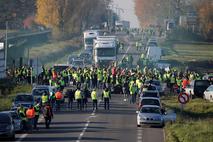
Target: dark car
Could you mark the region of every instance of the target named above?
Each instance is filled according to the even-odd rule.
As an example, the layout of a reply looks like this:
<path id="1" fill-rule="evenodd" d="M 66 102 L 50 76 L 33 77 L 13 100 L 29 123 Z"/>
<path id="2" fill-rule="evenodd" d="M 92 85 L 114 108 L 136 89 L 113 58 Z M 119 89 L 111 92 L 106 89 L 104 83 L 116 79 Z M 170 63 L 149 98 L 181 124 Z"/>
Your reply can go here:
<path id="1" fill-rule="evenodd" d="M 211 85 L 209 80 L 195 80 L 194 85 L 194 95 L 198 97 L 202 97 L 202 99 L 204 95 L 204 91 Z"/>
<path id="2" fill-rule="evenodd" d="M 35 102 L 34 103 L 34 99 L 32 95 L 31 94 L 21 93 L 19 94 L 17 94 L 12 105 L 12 110 L 16 110 L 14 109 L 18 107 L 18 105 L 21 105 L 25 107 L 25 108 L 29 108 L 32 104 L 33 106 Z"/>
<path id="3" fill-rule="evenodd" d="M 4 113 L 0 112 L 0 138 L 7 138 L 12 141 L 16 140 L 15 139 L 15 131 L 14 122 L 10 114 L 8 113 Z"/>

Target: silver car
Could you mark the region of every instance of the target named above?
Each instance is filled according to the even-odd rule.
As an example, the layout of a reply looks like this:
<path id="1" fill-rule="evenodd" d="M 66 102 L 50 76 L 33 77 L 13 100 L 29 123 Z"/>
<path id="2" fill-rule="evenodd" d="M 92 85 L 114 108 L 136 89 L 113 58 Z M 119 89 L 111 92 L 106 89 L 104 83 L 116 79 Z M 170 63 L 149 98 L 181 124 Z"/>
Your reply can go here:
<path id="1" fill-rule="evenodd" d="M 163 115 L 164 115 L 162 112 L 160 107 L 156 105 L 143 105 L 140 110 L 139 112 L 138 110 L 137 119 L 137 126 L 140 127 L 141 125 L 145 125 L 158 126 L 163 127 L 164 125 L 164 119 Z"/>

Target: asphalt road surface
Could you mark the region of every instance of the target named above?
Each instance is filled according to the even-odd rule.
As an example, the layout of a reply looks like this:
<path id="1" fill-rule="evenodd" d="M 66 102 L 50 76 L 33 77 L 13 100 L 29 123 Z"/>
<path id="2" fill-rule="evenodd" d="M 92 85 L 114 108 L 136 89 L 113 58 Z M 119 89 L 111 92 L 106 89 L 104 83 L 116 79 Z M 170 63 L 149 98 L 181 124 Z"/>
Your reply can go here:
<path id="1" fill-rule="evenodd" d="M 76 109 L 76 103 L 72 111 L 64 107 L 60 112 L 55 112 L 54 118 L 51 125 L 50 129 L 46 129 L 42 119 L 38 126 L 39 130 L 38 131 L 34 130 L 32 134 L 20 134 L 16 135 L 17 139 L 16 142 L 48 142 L 46 141 L 57 142 L 69 141 L 78 142 L 103 142 L 139 142 L 162 142 L 164 141 L 162 128 L 152 128 L 148 127 L 142 128 L 137 128 L 136 121 L 136 104 L 129 104 L 129 101 L 124 101 L 122 95 L 118 94 L 113 94 L 110 104 L 110 110 L 104 110 L 103 101 L 99 100 L 99 105 L 98 110 L 92 111 L 91 100 L 88 106 L 87 110 L 80 111 Z"/>
<path id="2" fill-rule="evenodd" d="M 89 102 L 88 109 L 80 112 L 81 111 L 76 110 L 76 104 L 74 104 L 74 109 L 70 110 L 65 107 L 59 112 L 55 112 L 54 118 L 51 125 L 51 129 L 46 129 L 42 118 L 39 120 L 41 121 L 38 126 L 40 130 L 36 131 L 36 130 L 31 134 L 17 134 L 16 142 L 63 142 L 67 141 L 80 142 L 164 142 L 164 132 L 162 128 L 153 128 L 147 127 L 137 128 L 136 119 L 136 104 L 129 104 L 129 100 L 124 101 L 122 94 L 112 94 L 112 99 L 110 102 L 110 110 L 104 110 L 103 105 L 103 101 L 99 100 L 99 107 L 97 111 L 92 111 L 91 100 Z M 124 52 L 129 53 L 137 53 L 135 47 L 132 47 L 132 43 L 128 41 L 128 37 L 125 37 L 125 41 L 129 43 L 129 46 L 126 46 Z M 120 55 L 118 57 L 120 61 L 125 55 Z M 134 60 L 138 60 L 138 56 L 133 56 Z"/>

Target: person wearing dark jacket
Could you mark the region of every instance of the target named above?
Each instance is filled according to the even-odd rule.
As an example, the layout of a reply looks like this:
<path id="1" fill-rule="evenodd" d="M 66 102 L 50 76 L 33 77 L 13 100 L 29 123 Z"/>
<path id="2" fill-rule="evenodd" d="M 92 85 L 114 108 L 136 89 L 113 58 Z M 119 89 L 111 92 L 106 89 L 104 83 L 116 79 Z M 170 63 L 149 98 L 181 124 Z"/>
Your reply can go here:
<path id="1" fill-rule="evenodd" d="M 53 117 L 53 113 L 51 105 L 48 103 L 44 106 L 43 111 L 43 115 L 45 119 L 45 125 L 47 129 L 50 127 L 50 124 Z"/>

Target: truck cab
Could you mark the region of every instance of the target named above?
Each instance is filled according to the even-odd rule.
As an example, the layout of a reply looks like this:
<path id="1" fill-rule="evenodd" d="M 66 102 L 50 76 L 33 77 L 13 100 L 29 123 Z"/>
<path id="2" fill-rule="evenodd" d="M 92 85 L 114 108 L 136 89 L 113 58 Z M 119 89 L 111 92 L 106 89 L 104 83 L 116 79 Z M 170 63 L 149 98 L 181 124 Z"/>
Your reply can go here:
<path id="1" fill-rule="evenodd" d="M 91 50 L 92 52 L 93 48 L 93 40 L 96 39 L 96 38 L 99 34 L 98 30 L 90 30 L 86 31 L 82 34 L 84 34 L 84 48 L 87 50 Z"/>
<path id="2" fill-rule="evenodd" d="M 109 37 L 105 36 L 107 37 L 97 37 L 96 41 L 95 39 L 94 41 L 93 56 L 95 64 L 95 65 L 102 66 L 108 65 L 114 63 L 116 63 L 117 57 L 117 44 L 116 40 L 114 36 L 107 36 Z"/>

